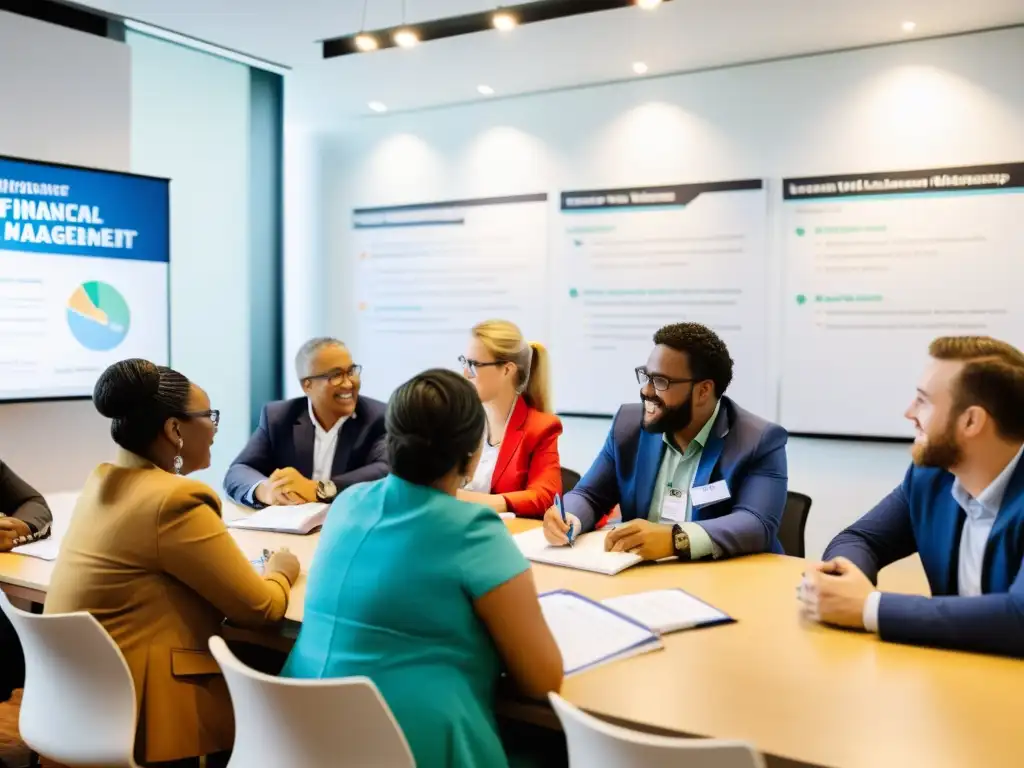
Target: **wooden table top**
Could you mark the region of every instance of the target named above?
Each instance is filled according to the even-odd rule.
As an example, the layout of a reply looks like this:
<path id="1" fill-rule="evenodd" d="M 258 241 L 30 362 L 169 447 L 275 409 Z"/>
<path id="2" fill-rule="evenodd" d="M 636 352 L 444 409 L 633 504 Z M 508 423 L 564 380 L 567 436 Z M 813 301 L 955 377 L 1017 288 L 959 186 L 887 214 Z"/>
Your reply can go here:
<path id="1" fill-rule="evenodd" d="M 594 598 L 679 586 L 738 619 L 734 624 L 666 635 L 664 650 L 599 667 L 565 680 L 562 693 L 569 701 L 595 714 L 644 729 L 751 741 L 766 755 L 835 768 L 974 768 L 1017 768 L 1024 759 L 1024 734 L 1016 708 L 1024 682 L 1024 665 L 1020 661 L 883 643 L 871 634 L 845 632 L 805 622 L 798 615 L 795 591 L 806 561 L 778 555 L 756 555 L 718 563 L 640 565 L 613 577 L 542 565 L 533 565 L 538 590 L 571 589 Z M 44 594 L 53 563 L 5 553 L 0 556 L 0 582 Z M 263 548 L 289 547 L 308 570 L 319 536 L 294 536 L 231 530 L 244 551 L 254 558 Z M 916 557 L 887 568 L 879 581 L 886 590 L 927 594 L 927 585 Z M 295 586 L 287 617 L 294 622 L 302 621 L 305 575 Z M 538 523 L 513 519 L 508 526 L 514 533 L 531 528 Z"/>

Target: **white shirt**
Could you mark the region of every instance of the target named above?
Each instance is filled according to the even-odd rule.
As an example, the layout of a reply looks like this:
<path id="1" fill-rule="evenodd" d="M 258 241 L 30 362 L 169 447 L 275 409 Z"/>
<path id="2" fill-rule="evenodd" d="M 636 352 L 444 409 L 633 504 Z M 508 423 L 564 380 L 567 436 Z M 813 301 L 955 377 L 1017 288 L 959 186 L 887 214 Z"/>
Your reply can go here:
<path id="1" fill-rule="evenodd" d="M 994 480 L 974 499 L 956 479 L 950 493 L 964 511 L 966 516 L 961 535 L 958 562 L 958 595 L 963 596 L 977 596 L 982 594 L 982 576 L 985 551 L 989 536 L 1001 506 L 1007 487 L 1024 451 L 1024 445 Z M 864 608 L 863 617 L 865 628 L 872 632 L 878 632 L 878 616 L 881 593 L 876 591 L 869 595 Z"/>
<path id="2" fill-rule="evenodd" d="M 500 445 L 491 446 L 485 439 L 480 459 L 472 479 L 466 486 L 466 490 L 490 495 L 494 470 L 500 450 Z"/>
<path id="3" fill-rule="evenodd" d="M 334 424 L 330 430 L 324 430 L 315 416 L 311 401 L 308 401 L 309 413 L 315 431 L 313 453 L 313 467 L 310 479 L 314 481 L 327 481 L 331 479 L 333 464 L 337 448 L 339 434 L 345 422 L 350 418 L 354 418 L 355 414 L 341 418 Z"/>

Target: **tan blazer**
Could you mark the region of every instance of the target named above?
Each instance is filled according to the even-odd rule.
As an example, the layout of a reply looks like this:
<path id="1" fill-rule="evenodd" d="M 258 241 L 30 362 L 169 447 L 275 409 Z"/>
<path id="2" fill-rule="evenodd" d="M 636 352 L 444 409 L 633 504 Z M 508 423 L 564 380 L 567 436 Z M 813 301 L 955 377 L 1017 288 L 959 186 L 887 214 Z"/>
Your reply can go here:
<path id="1" fill-rule="evenodd" d="M 217 634 L 225 616 L 234 623 L 253 626 L 280 620 L 285 614 L 290 588 L 287 578 L 277 573 L 261 578 L 224 527 L 218 495 L 203 483 L 170 474 L 138 457 L 123 451 L 115 464 L 102 464 L 91 474 L 78 501 L 56 563 L 45 604 L 45 614 L 88 610 L 106 628 L 125 656 L 134 679 L 139 715 L 135 759 L 144 762 L 168 761 L 231 749 L 234 732 L 232 706 L 218 666 L 208 651 L 208 637 Z"/>

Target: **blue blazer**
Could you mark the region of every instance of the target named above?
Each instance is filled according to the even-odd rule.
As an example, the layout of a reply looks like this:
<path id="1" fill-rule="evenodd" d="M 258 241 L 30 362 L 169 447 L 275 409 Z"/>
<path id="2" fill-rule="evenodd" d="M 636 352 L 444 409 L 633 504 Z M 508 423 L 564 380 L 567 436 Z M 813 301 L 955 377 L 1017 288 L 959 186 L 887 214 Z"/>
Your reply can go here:
<path id="1" fill-rule="evenodd" d="M 958 597 L 958 558 L 965 513 L 950 493 L 955 477 L 943 469 L 910 467 L 902 484 L 855 524 L 839 534 L 826 549 L 824 559 L 842 556 L 852 561 L 875 583 L 879 569 L 918 551 L 934 597 L 883 593 L 879 605 L 878 626 L 880 637 L 889 641 L 1024 657 L 1024 579 L 1021 568 L 1024 557 L 1024 462 L 1019 463 L 1011 478 L 987 543 L 982 570 L 982 596 Z"/>
<path id="2" fill-rule="evenodd" d="M 786 450 L 787 432 L 780 426 L 769 422 L 739 407 L 727 397 L 722 397 L 719 412 L 701 456 L 693 484 L 697 487 L 725 479 L 731 494 L 730 498 L 693 509 L 693 522 L 698 522 L 727 556 L 764 552 L 783 552 L 776 536 L 786 501 L 788 483 Z M 595 522 L 619 504 L 624 521 L 648 516 L 665 445 L 661 435 L 644 432 L 641 428 L 643 413 L 641 404 L 622 405 L 615 417 L 602 451 L 581 481 L 564 499 L 565 510 L 579 517 L 585 531 L 594 528 Z"/>
<path id="3" fill-rule="evenodd" d="M 307 478 L 312 475 L 315 431 L 310 415 L 307 397 L 269 403 L 262 411 L 258 428 L 227 472 L 224 483 L 226 492 L 236 503 L 247 504 L 247 492 L 279 468 L 292 466 Z M 339 492 L 354 484 L 382 479 L 389 471 L 385 442 L 385 404 L 359 395 L 354 413 L 355 418 L 351 418 L 342 426 L 332 467 L 332 479 Z"/>

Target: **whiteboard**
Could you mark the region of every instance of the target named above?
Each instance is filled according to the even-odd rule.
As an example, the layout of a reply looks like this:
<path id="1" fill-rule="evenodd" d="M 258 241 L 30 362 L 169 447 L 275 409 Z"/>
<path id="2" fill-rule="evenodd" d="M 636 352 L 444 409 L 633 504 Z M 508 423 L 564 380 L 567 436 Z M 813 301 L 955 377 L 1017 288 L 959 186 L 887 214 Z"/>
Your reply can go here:
<path id="1" fill-rule="evenodd" d="M 780 422 L 792 432 L 912 438 L 913 426 L 901 416 L 912 400 L 932 339 L 945 335 L 991 335 L 1024 349 L 1024 260 L 1024 163 L 784 179 L 782 211 L 785 276 L 783 355 Z"/>
<path id="2" fill-rule="evenodd" d="M 735 363 L 734 380 L 727 392 L 746 408 L 771 419 L 776 415 L 767 377 L 767 196 L 764 182 L 760 179 L 651 187 L 562 192 L 558 224 L 559 238 L 553 273 L 556 314 L 552 331 L 558 356 L 553 365 L 557 406 L 561 412 L 612 415 L 622 403 L 639 401 L 634 369 L 647 361 L 655 331 L 666 324 L 688 321 L 708 325 L 724 340 Z"/>
<path id="3" fill-rule="evenodd" d="M 364 366 L 363 383 L 367 393 L 385 400 L 398 385 L 425 369 L 441 367 L 459 369 L 457 359 L 464 352 L 471 327 L 487 318 L 502 318 L 517 323 L 528 339 L 546 339 L 548 324 L 546 299 L 547 269 L 547 194 L 529 194 L 354 210 L 352 222 L 356 249 L 355 295 L 358 319 L 356 361 Z"/>

